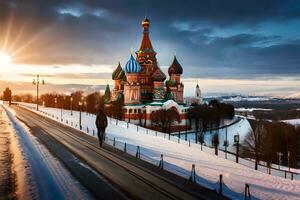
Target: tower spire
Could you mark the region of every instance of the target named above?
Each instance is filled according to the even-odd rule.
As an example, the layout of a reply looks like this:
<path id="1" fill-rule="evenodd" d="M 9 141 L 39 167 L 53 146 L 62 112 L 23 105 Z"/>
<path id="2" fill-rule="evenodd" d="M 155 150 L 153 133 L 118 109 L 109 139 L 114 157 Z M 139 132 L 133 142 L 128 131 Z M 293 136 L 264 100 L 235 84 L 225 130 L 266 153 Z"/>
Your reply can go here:
<path id="1" fill-rule="evenodd" d="M 149 35 L 150 20 L 146 17 L 145 18 L 142 22 L 143 32 L 143 37 L 141 45 L 139 50 L 142 51 L 148 50 L 149 52 L 149 50 L 154 51 L 153 49 Z"/>

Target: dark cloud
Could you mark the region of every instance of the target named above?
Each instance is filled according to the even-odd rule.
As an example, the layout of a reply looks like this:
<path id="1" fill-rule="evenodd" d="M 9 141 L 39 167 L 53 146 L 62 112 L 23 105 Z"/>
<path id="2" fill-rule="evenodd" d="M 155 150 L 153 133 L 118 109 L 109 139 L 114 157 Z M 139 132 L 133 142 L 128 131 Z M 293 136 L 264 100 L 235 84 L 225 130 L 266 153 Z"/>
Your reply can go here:
<path id="1" fill-rule="evenodd" d="M 297 0 L 274 0 L 242 1 L 238 0 L 222 1 L 186 0 L 184 3 L 180 0 L 167 1 L 157 0 L 150 1 L 144 0 L 114 0 L 110 1 L 92 0 L 85 1 L 73 0 L 26 0 L 0 1 L 0 44 L 2 44 L 9 26 L 9 19 L 13 19 L 12 28 L 10 34 L 10 43 L 14 50 L 24 46 L 16 55 L 15 62 L 34 64 L 48 64 L 60 66 L 66 64 L 113 64 L 120 60 L 125 63 L 131 48 L 137 49 L 139 45 L 141 34 L 140 20 L 146 15 L 150 17 L 152 22 L 150 31 L 153 45 L 158 53 L 158 58 L 161 65 L 168 65 L 175 51 L 185 69 L 185 76 L 213 76 L 218 77 L 222 74 L 227 77 L 254 77 L 262 74 L 271 76 L 275 74 L 299 74 L 300 36 L 296 34 L 288 35 L 292 32 L 297 32 L 298 27 L 294 27 L 290 30 L 277 31 L 284 28 L 285 24 L 300 20 L 300 8 Z M 84 74 L 78 77 L 84 78 L 90 76 L 98 77 L 99 75 Z M 272 24 L 264 28 L 267 23 Z"/>

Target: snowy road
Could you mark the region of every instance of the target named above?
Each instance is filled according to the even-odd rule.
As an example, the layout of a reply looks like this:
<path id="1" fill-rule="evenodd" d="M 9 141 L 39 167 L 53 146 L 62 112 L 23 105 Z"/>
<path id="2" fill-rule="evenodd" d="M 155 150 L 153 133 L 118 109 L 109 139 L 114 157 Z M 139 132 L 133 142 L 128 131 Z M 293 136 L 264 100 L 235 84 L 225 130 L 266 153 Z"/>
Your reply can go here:
<path id="1" fill-rule="evenodd" d="M 62 125 L 50 119 L 43 117 L 39 117 L 38 115 L 24 109 L 14 108 L 18 117 L 22 119 L 30 127 L 39 127 L 65 146 L 77 156 L 85 161 L 85 163 L 105 177 L 108 180 L 134 199 L 213 199 L 224 199 L 213 191 L 205 189 L 194 184 L 190 187 L 190 182 L 178 176 L 170 175 L 173 179 L 174 176 L 177 179 L 172 181 L 166 177 L 162 177 L 162 172 L 157 173 L 158 168 L 152 165 L 150 170 L 145 164 L 137 164 L 138 159 L 132 160 L 132 157 L 125 159 L 111 148 L 108 150 L 98 147 L 98 142 L 95 138 L 87 135 L 68 127 Z"/>
<path id="2" fill-rule="evenodd" d="M 93 199 L 89 193 L 68 171 L 36 138 L 32 135 L 27 127 L 15 117 L 13 111 L 7 108 L 7 115 L 19 143 L 19 150 L 23 152 L 24 159 L 25 159 L 28 165 L 29 171 L 28 183 L 31 189 L 31 193 L 34 198 L 47 200 L 48 199 Z"/>
<path id="3" fill-rule="evenodd" d="M 192 145 L 190 148 L 184 140 L 178 143 L 175 137 L 170 141 L 161 137 L 157 137 L 152 133 L 140 128 L 138 132 L 136 125 L 129 124 L 128 129 L 126 123 L 122 122 L 117 123 L 113 119 L 108 128 L 107 133 L 110 138 L 115 138 L 119 141 L 126 142 L 130 146 L 138 145 L 142 147 L 142 152 L 151 162 L 158 163 L 161 154 L 163 154 L 165 162 L 167 162 L 166 169 L 184 177 L 189 177 L 192 164 L 196 165 L 197 182 L 202 185 L 212 188 L 216 188 L 216 183 L 220 174 L 223 174 L 224 181 L 230 190 L 224 192 L 233 199 L 243 199 L 243 192 L 246 183 L 250 185 L 251 194 L 260 199 L 291 199 L 296 200 L 300 199 L 300 180 L 290 180 L 266 174 L 236 163 L 213 155 L 209 153 L 210 149 L 204 149 L 208 152 L 201 151 L 198 145 Z M 85 133 L 88 126 L 90 135 L 94 127 L 95 116 L 83 114 L 83 123 Z M 73 112 L 73 116 L 70 116 L 69 111 L 64 111 L 63 115 L 64 123 L 72 124 L 75 128 L 78 121 L 78 112 Z M 46 113 L 38 113 L 42 115 L 50 114 L 49 117 L 60 121 L 60 110 L 51 108 L 40 108 Z"/>

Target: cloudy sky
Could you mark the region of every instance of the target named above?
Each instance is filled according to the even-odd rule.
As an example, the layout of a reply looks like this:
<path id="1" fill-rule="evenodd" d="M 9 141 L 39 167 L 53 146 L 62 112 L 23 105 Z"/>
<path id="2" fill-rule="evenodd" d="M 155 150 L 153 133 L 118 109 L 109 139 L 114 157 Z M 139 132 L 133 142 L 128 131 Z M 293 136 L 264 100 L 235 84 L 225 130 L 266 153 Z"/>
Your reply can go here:
<path id="1" fill-rule="evenodd" d="M 174 0 L 170 1 L 164 0 L 112 0 L 108 1 L 100 0 L 0 0 L 0 52 L 11 57 L 11 63 L 0 62 L 0 82 L 1 88 L 8 84 L 12 87 L 18 82 L 31 82 L 34 74 L 40 73 L 51 87 L 44 86 L 44 91 L 53 90 L 54 86 L 61 88 L 61 84 L 69 84 L 64 90 L 74 89 L 73 85 L 102 85 L 107 83 L 112 84 L 111 73 L 119 60 L 123 66 L 129 58 L 131 49 L 137 50 L 141 41 L 142 31 L 140 24 L 145 15 L 151 20 L 150 35 L 160 66 L 165 71 L 170 64 L 175 53 L 184 69 L 183 80 L 186 86 L 186 95 L 191 95 L 197 82 L 205 93 L 228 93 L 237 92 L 247 94 L 263 94 L 282 95 L 299 92 L 300 80 L 300 1 L 278 0 L 234 0 L 228 1 L 218 0 Z"/>

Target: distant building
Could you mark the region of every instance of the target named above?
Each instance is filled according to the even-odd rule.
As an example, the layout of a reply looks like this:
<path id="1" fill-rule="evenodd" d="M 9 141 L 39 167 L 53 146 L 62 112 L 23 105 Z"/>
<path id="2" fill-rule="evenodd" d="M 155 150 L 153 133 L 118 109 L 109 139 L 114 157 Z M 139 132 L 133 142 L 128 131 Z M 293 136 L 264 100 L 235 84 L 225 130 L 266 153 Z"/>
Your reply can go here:
<path id="1" fill-rule="evenodd" d="M 194 105 L 199 105 L 203 103 L 203 99 L 202 97 L 201 90 L 198 84 L 196 86 L 195 92 L 195 96 L 189 97 L 187 97 L 184 99 L 187 106 Z"/>
<path id="2" fill-rule="evenodd" d="M 135 52 L 136 56 L 131 55 L 127 63 L 122 67 L 120 62 L 112 74 L 112 78 L 114 81 L 114 88 L 111 93 L 110 103 L 122 99 L 124 103 L 123 110 L 124 112 L 123 119 L 135 123 L 141 123 L 141 119 L 143 120 L 142 124 L 149 124 L 151 113 L 156 110 L 174 108 L 178 111 L 181 119 L 181 124 L 185 124 L 185 115 L 187 108 L 184 103 L 183 95 L 184 87 L 183 83 L 181 81 L 181 76 L 184 70 L 175 55 L 172 62 L 168 69 L 169 78 L 166 82 L 167 77 L 160 68 L 157 61 L 156 56 L 157 53 L 153 49 L 149 34 L 150 21 L 146 18 L 142 21 L 143 33 L 142 41 L 139 50 Z"/>

